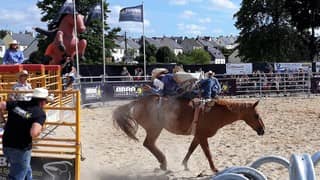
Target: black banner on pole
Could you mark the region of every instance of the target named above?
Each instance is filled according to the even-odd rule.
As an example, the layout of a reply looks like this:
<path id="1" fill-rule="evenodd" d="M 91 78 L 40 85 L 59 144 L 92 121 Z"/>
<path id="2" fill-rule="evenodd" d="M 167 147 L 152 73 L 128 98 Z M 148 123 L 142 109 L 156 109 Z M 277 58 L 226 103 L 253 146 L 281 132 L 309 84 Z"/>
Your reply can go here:
<path id="1" fill-rule="evenodd" d="M 75 159 L 62 159 L 58 158 L 36 157 L 32 157 L 31 162 L 32 171 L 33 179 L 44 180 L 53 180 L 57 179 L 62 180 L 71 180 L 75 179 Z M 7 180 L 8 178 L 9 169 L 9 165 L 7 162 L 6 158 L 2 155 L 0 157 L 0 179 L 3 180 Z"/>

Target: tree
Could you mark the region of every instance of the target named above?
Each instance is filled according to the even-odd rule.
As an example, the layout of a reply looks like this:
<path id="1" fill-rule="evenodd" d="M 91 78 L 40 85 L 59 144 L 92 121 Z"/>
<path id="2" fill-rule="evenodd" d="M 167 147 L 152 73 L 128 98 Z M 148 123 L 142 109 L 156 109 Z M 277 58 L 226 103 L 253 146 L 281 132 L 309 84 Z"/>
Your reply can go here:
<path id="1" fill-rule="evenodd" d="M 165 46 L 164 47 L 160 47 L 157 52 L 156 55 L 157 62 L 164 63 L 171 63 L 176 62 L 177 58 L 176 60 L 175 54 L 171 51 L 169 47 Z"/>
<path id="2" fill-rule="evenodd" d="M 248 0 L 243 0 L 240 10 L 235 14 L 236 20 L 235 26 L 240 30 L 240 34 L 238 40 L 237 40 L 239 52 L 239 56 L 247 62 L 264 61 L 296 61 L 307 60 L 309 52 L 308 47 L 305 46 L 302 36 L 294 29 L 289 22 L 290 18 L 290 14 L 285 8 L 285 0 L 258 0 L 254 1 Z"/>
<path id="3" fill-rule="evenodd" d="M 103 54 L 102 47 L 102 24 L 101 20 L 93 20 L 86 29 L 86 32 L 80 35 L 80 38 L 86 39 L 88 43 L 86 50 L 86 61 L 81 63 L 97 63 L 102 64 L 102 52 Z M 45 0 L 41 1 L 38 1 L 37 5 L 43 15 L 40 21 L 46 22 L 49 24 L 54 18 L 57 14 L 60 8 L 64 4 L 65 0 Z M 105 23 L 104 33 L 108 32 L 105 37 L 105 46 L 106 56 L 111 56 L 111 52 L 115 45 L 114 40 L 116 35 L 120 30 L 120 28 L 115 28 L 111 29 L 106 23 L 106 18 L 104 23 Z M 85 16 L 88 15 L 89 10 L 94 5 L 102 2 L 98 0 L 76 0 L 76 8 L 79 13 Z M 51 43 L 50 39 L 43 39 L 39 41 L 39 50 L 43 55 L 46 49 L 50 42 Z M 108 10 L 108 4 L 104 2 L 104 17 L 107 17 L 107 13 L 111 11 Z"/>
<path id="4" fill-rule="evenodd" d="M 146 41 L 145 42 L 145 47 L 146 61 L 149 63 L 154 63 L 154 59 L 156 56 L 157 49 L 155 45 L 151 44 Z M 139 50 L 140 54 L 140 55 L 137 59 L 138 62 L 140 63 L 144 63 L 144 57 L 143 59 L 144 54 L 143 54 L 144 52 L 142 40 L 142 39 L 141 37 L 140 43 L 141 45 Z"/>
<path id="5" fill-rule="evenodd" d="M 210 64 L 211 60 L 211 58 L 210 54 L 203 49 L 195 49 L 190 52 L 191 53 L 182 54 L 178 55 L 178 62 L 182 64 Z"/>
<path id="6" fill-rule="evenodd" d="M 8 31 L 6 30 L 0 30 L 0 39 L 3 39 L 8 33 Z"/>
<path id="7" fill-rule="evenodd" d="M 300 33 L 304 35 L 305 39 L 309 46 L 310 52 L 310 59 L 313 59 L 314 57 L 317 53 L 317 44 L 315 36 L 315 28 L 320 27 L 320 4 L 319 0 L 286 0 L 285 4 L 285 8 L 289 11 L 292 18 L 290 20 L 291 24 L 295 27 L 296 27 L 299 32 Z M 310 32 L 310 28 L 311 30 L 311 35 Z"/>

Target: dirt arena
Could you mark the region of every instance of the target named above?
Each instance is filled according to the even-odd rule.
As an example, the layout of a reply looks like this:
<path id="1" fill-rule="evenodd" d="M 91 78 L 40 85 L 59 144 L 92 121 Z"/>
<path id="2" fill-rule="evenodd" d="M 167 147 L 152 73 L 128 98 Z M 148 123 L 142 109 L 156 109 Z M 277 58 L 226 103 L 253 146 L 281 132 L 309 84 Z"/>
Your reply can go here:
<path id="1" fill-rule="evenodd" d="M 138 143 L 128 139 L 124 133 L 113 126 L 112 113 L 116 107 L 130 101 L 116 101 L 112 102 L 108 102 L 103 106 L 92 108 L 86 108 L 82 109 L 81 122 L 81 135 L 83 147 L 83 153 L 86 158 L 81 165 L 81 179 L 122 180 L 158 180 L 173 179 L 178 180 L 183 179 L 187 180 L 196 179 L 210 179 L 211 172 L 207 160 L 199 146 L 189 160 L 189 165 L 190 171 L 185 171 L 181 163 L 186 153 L 192 138 L 191 136 L 180 136 L 172 134 L 164 130 L 161 134 L 157 142 L 159 148 L 164 152 L 167 157 L 169 173 L 154 170 L 159 167 L 158 162 L 150 152 L 142 146 L 145 134 L 144 130 L 140 126 L 137 135 L 140 141 Z M 233 166 L 243 166 L 248 164 L 263 156 L 270 155 L 277 155 L 289 159 L 292 154 L 301 154 L 306 153 L 312 155 L 320 150 L 320 120 L 320 97 L 271 98 L 261 99 L 259 104 L 258 109 L 266 127 L 266 131 L 264 136 L 260 136 L 242 121 L 238 121 L 219 130 L 216 136 L 209 139 L 210 147 L 215 165 L 221 170 Z M 289 171 L 279 164 L 270 163 L 262 166 L 259 170 L 271 180 L 284 180 L 289 179 Z M 239 101 L 253 102 L 257 99 L 231 99 Z M 320 164 L 316 168 L 317 178 L 320 178 Z M 196 178 L 200 173 L 207 176 Z"/>

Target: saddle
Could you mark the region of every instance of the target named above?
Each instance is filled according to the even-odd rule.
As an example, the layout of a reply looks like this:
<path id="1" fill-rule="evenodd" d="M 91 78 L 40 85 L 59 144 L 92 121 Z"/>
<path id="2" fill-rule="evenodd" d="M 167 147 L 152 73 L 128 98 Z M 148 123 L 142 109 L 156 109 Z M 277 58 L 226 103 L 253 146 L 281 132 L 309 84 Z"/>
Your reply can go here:
<path id="1" fill-rule="evenodd" d="M 193 135 L 197 134 L 196 133 L 197 125 L 200 119 L 199 118 L 200 113 L 209 112 L 211 109 L 215 104 L 215 99 L 207 99 L 195 98 L 191 100 L 191 105 L 194 109 L 194 116 L 193 120 L 189 129 L 189 132 Z"/>

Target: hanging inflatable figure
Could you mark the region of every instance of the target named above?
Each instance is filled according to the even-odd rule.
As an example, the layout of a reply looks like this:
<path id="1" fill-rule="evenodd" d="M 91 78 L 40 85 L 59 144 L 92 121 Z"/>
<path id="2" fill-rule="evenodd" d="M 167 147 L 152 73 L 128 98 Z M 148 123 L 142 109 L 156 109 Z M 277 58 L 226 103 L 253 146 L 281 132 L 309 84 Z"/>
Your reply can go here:
<path id="1" fill-rule="evenodd" d="M 74 60 L 76 53 L 76 43 L 78 46 L 78 53 L 80 60 L 84 59 L 84 55 L 87 44 L 87 40 L 83 39 L 78 40 L 74 28 L 76 23 L 76 29 L 77 33 L 83 33 L 86 29 L 84 21 L 84 16 L 78 13 L 74 8 L 72 0 L 67 0 L 61 8 L 58 14 L 54 20 L 48 25 L 48 30 L 44 30 L 40 28 L 34 28 L 38 33 L 46 35 L 49 39 L 52 39 L 52 41 L 48 46 L 45 52 L 45 56 L 43 64 L 51 64 L 60 65 L 62 60 L 65 55 L 70 56 Z M 73 19 L 75 15 L 76 20 Z"/>

